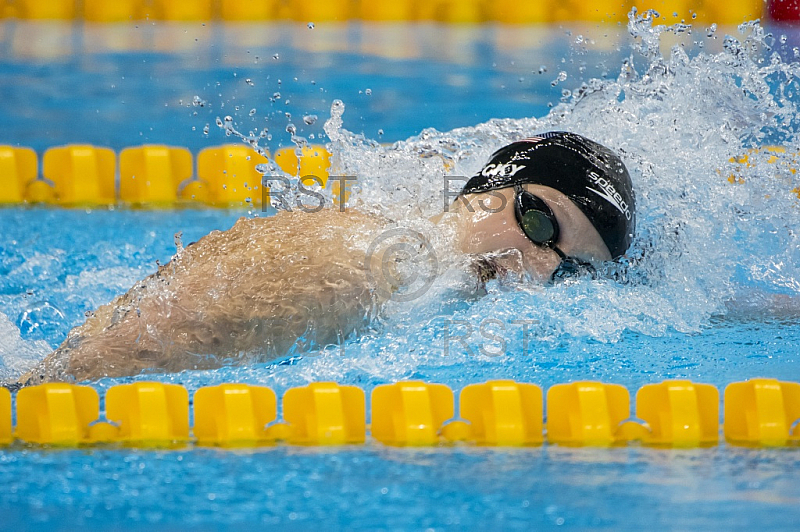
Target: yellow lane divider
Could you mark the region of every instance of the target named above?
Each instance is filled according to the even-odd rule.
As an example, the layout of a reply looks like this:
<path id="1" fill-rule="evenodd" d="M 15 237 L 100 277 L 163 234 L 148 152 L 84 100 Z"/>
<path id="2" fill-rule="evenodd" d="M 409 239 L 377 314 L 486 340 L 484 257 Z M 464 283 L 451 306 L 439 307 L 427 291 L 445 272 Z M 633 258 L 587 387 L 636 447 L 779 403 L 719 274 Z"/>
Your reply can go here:
<path id="1" fill-rule="evenodd" d="M 635 418 L 631 417 L 629 393 L 624 386 L 587 381 L 551 386 L 546 395 L 546 425 L 543 418 L 544 405 L 542 388 L 505 379 L 470 385 L 460 390 L 458 418 L 453 391 L 445 385 L 411 381 L 375 387 L 371 399 L 371 425 L 366 424 L 366 396 L 361 388 L 322 381 L 287 390 L 282 399 L 282 416 L 279 420 L 277 395 L 267 387 L 232 383 L 201 388 L 194 394 L 193 409 L 194 428 L 190 427 L 189 393 L 183 386 L 143 381 L 109 388 L 101 416 L 98 392 L 93 387 L 60 383 L 45 384 L 21 389 L 16 396 L 16 430 L 12 432 L 12 394 L 0 388 L 0 443 L 9 444 L 15 439 L 28 443 L 62 446 L 114 443 L 130 446 L 174 446 L 194 442 L 198 445 L 233 447 L 269 445 L 278 442 L 299 445 L 337 445 L 365 443 L 368 431 L 374 440 L 390 446 L 428 446 L 455 442 L 493 446 L 530 446 L 544 443 L 578 446 L 607 446 L 636 442 L 653 446 L 688 447 L 715 445 L 719 439 L 719 391 L 712 385 L 674 379 L 641 387 L 637 393 Z M 783 446 L 800 444 L 800 384 L 760 378 L 728 385 L 725 391 L 723 433 L 729 444 L 751 446 Z"/>
<path id="2" fill-rule="evenodd" d="M 688 22 L 697 21 L 735 24 L 762 17 L 765 10 L 765 2 L 761 0 L 655 0 L 566 0 L 541 2 L 510 0 L 316 0 L 115 0 L 13 0 L 4 6 L 0 6 L 0 16 L 28 19 L 54 19 L 67 20 L 82 18 L 94 22 L 120 22 L 132 20 L 197 21 L 219 20 L 238 21 L 294 20 L 305 22 L 319 22 L 360 20 L 386 22 L 431 21 L 450 23 L 474 23 L 497 22 L 520 24 L 580 21 L 618 23 L 627 21 L 627 14 L 634 5 L 641 11 L 654 9 L 661 13 L 663 22 L 675 21 L 674 13 Z"/>
<path id="3" fill-rule="evenodd" d="M 268 190 L 262 190 L 262 177 L 256 166 L 268 163 L 266 158 L 245 145 L 231 144 L 203 149 L 196 158 L 197 172 L 195 177 L 191 152 L 187 148 L 158 145 L 148 145 L 125 148 L 120 153 L 118 162 L 116 153 L 112 149 L 87 145 L 70 145 L 51 148 L 44 151 L 40 176 L 37 154 L 29 148 L 0 145 L 0 204 L 43 203 L 69 207 L 81 207 L 121 203 L 140 206 L 161 207 L 190 202 L 223 207 L 242 205 L 260 206 L 263 198 L 268 198 Z M 315 182 L 324 187 L 329 177 L 330 153 L 322 146 L 307 146 L 301 149 L 293 147 L 282 148 L 275 153 L 275 161 L 282 170 L 292 176 L 301 176 L 304 186 L 311 186 Z M 338 188 L 334 186 L 333 194 L 338 194 Z"/>
<path id="4" fill-rule="evenodd" d="M 124 148 L 118 156 L 109 148 L 75 144 L 50 148 L 44 152 L 41 176 L 37 155 L 31 148 L 0 145 L 0 205 L 44 203 L 66 207 L 79 207 L 120 204 L 150 207 L 169 207 L 180 204 L 200 204 L 219 207 L 260 206 L 270 199 L 269 188 L 262 187 L 262 176 L 256 168 L 269 162 L 267 158 L 242 143 L 208 147 L 201 150 L 196 159 L 196 174 L 191 152 L 186 148 L 161 145 L 147 145 Z M 285 147 L 276 151 L 272 159 L 284 173 L 299 178 L 304 187 L 318 185 L 324 187 L 328 184 L 331 154 L 321 144 L 302 147 Z M 798 155 L 780 146 L 765 146 L 729 160 L 735 165 L 727 178 L 732 185 L 745 183 L 744 172 L 757 158 L 775 166 L 776 178 L 782 178 L 799 198 L 800 188 L 793 185 L 798 165 Z M 333 197 L 339 202 L 341 185 L 346 187 L 341 198 L 347 200 L 352 185 L 351 180 L 336 179 L 330 184 Z"/>

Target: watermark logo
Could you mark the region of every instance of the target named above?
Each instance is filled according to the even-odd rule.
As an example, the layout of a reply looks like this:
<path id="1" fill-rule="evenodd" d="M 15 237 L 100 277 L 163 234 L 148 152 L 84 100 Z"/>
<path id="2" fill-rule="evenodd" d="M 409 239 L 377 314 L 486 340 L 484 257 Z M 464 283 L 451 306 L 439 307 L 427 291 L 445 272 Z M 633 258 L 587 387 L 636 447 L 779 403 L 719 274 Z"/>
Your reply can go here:
<path id="1" fill-rule="evenodd" d="M 346 209 L 351 183 L 358 179 L 354 176 L 329 176 L 325 178 L 314 175 L 303 176 L 294 182 L 290 179 L 281 175 L 263 175 L 262 180 L 262 211 L 266 211 L 269 206 L 288 211 L 297 210 L 307 213 L 315 213 L 320 211 L 328 205 L 327 196 L 320 191 L 328 186 L 332 191 L 334 207 L 343 213 Z"/>
<path id="2" fill-rule="evenodd" d="M 467 212 L 471 213 L 475 212 L 473 205 L 460 193 L 469 178 L 462 176 L 444 176 L 443 197 L 443 211 L 448 213 L 456 202 L 460 202 L 463 207 Z M 484 193 L 499 200 L 499 204 L 495 207 L 491 207 L 483 198 L 478 200 L 477 204 L 481 211 L 489 213 L 495 213 L 503 211 L 507 207 L 508 202 L 505 196 L 497 190 L 491 190 Z M 516 173 L 519 169 L 510 168 L 512 172 Z M 454 181 L 457 186 L 453 186 Z M 500 170 L 505 172 L 506 170 Z"/>
<path id="3" fill-rule="evenodd" d="M 521 327 L 523 349 L 522 356 L 529 355 L 529 341 L 530 327 L 538 324 L 539 320 L 529 319 L 515 319 L 510 321 L 511 328 L 504 321 L 494 318 L 485 318 L 476 326 L 467 320 L 445 319 L 442 324 L 443 352 L 445 356 L 449 355 L 453 347 L 459 348 L 471 356 L 478 354 L 489 357 L 499 357 L 507 355 L 508 334 L 515 334 L 514 330 Z"/>
<path id="4" fill-rule="evenodd" d="M 406 228 L 395 228 L 383 232 L 371 241 L 365 256 L 365 268 L 370 281 L 376 288 L 380 296 L 386 299 L 399 302 L 407 302 L 418 298 L 427 292 L 438 273 L 439 263 L 434 248 L 428 239 L 418 231 Z"/>

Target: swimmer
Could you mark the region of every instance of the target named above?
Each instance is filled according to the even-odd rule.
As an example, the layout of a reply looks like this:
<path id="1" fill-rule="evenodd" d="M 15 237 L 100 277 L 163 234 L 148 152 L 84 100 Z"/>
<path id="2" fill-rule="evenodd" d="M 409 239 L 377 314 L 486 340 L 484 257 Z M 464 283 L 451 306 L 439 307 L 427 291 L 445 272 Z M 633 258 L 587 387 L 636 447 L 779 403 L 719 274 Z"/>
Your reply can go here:
<path id="1" fill-rule="evenodd" d="M 618 259 L 625 254 L 633 239 L 635 227 L 635 200 L 629 174 L 622 160 L 610 150 L 588 139 L 572 133 L 554 132 L 518 141 L 498 150 L 480 172 L 467 182 L 455 204 L 460 251 L 471 254 L 484 254 L 507 250 L 515 251 L 524 272 L 539 282 L 551 281 L 583 271 L 595 272 L 595 264 Z"/>
<path id="2" fill-rule="evenodd" d="M 392 222 L 377 215 L 348 210 L 326 209 L 314 214 L 285 210 L 270 218 L 240 219 L 230 230 L 213 232 L 179 252 L 158 271 L 88 317 L 84 324 L 71 330 L 63 344 L 17 382 L 21 386 L 53 381 L 82 381 L 152 372 L 213 369 L 227 364 L 258 363 L 340 342 L 366 328 L 387 300 L 370 275 L 365 253 L 371 235 L 376 236 Z M 635 224 L 635 204 L 629 175 L 621 159 L 608 149 L 574 133 L 555 132 L 520 140 L 498 150 L 484 168 L 467 182 L 450 211 L 441 216 L 440 224 L 452 224 L 456 238 L 453 249 L 474 258 L 479 281 L 484 281 L 507 269 L 539 282 L 548 282 L 583 271 L 593 272 L 599 264 L 622 257 L 632 241 Z"/>

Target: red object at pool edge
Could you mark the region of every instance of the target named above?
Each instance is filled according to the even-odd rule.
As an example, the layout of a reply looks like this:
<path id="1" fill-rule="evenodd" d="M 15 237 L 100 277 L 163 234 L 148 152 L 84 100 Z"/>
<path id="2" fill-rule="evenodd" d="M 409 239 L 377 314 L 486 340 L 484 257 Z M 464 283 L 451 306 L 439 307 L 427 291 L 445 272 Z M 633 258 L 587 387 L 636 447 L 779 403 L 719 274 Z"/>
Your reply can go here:
<path id="1" fill-rule="evenodd" d="M 800 0 L 771 0 L 769 3 L 768 9 L 769 19 L 777 21 L 800 21 Z"/>

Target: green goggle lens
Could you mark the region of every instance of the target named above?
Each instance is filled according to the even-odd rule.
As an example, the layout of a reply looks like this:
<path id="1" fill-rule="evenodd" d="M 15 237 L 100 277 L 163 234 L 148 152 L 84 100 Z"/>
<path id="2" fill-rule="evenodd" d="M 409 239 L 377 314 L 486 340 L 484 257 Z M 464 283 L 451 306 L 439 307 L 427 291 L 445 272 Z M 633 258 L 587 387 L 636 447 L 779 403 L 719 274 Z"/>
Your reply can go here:
<path id="1" fill-rule="evenodd" d="M 553 223 L 545 213 L 537 211 L 529 211 L 521 216 L 520 225 L 527 237 L 534 242 L 539 243 L 546 243 L 552 241 L 555 233 L 555 229 Z"/>

